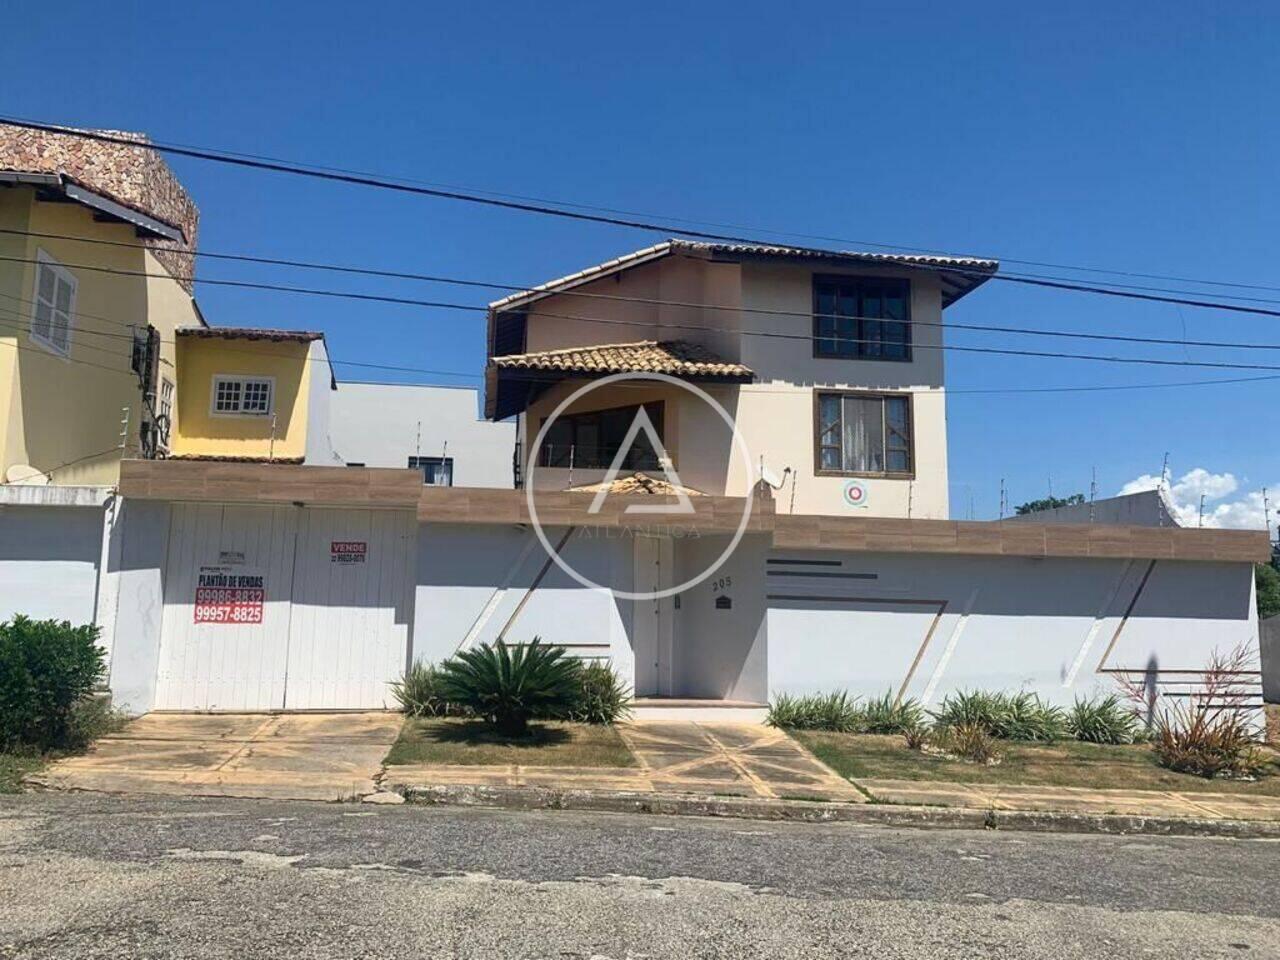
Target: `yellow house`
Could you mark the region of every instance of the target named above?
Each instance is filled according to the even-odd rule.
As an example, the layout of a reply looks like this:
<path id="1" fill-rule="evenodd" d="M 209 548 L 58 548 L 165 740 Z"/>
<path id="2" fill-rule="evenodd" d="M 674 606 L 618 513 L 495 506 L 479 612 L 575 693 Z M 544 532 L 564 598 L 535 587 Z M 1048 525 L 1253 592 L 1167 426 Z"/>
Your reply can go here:
<path id="1" fill-rule="evenodd" d="M 204 323 L 192 296 L 192 265 L 198 219 L 197 208 L 160 157 L 137 135 L 139 147 L 97 143 L 70 135 L 37 132 L 0 124 L 0 483 L 113 484 L 118 477 L 120 456 L 138 456 L 143 447 L 165 450 L 164 426 L 176 417 L 176 329 Z"/>
<path id="2" fill-rule="evenodd" d="M 176 330 L 178 383 L 177 406 L 181 413 L 171 440 L 169 455 L 174 459 L 327 464 L 339 463 L 329 446 L 329 396 L 336 386 L 321 332 L 244 328 L 189 327 Z"/>

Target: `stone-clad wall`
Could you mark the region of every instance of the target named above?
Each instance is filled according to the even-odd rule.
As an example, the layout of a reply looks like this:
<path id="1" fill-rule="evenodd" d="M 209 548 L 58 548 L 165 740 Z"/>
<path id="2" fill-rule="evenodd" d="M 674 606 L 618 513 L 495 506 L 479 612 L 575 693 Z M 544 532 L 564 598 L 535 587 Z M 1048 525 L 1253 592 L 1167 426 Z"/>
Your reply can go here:
<path id="1" fill-rule="evenodd" d="M 121 131 L 95 131 L 136 141 L 141 145 L 136 147 L 96 141 L 69 134 L 53 133 L 0 124 L 0 170 L 61 174 L 84 187 L 181 230 L 186 244 L 155 240 L 146 241 L 166 268 L 191 292 L 195 259 L 181 251 L 196 249 L 199 214 L 197 207 L 159 154 L 143 146 L 148 141 L 144 134 Z"/>

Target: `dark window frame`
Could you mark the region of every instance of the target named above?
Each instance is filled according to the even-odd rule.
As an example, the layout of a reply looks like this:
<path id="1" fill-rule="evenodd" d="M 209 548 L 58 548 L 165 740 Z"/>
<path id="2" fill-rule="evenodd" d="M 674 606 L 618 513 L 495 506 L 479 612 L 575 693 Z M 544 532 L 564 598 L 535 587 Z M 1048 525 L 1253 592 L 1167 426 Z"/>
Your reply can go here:
<path id="1" fill-rule="evenodd" d="M 441 457 L 433 456 L 409 456 L 408 461 L 408 468 L 417 470 L 422 473 L 424 485 L 453 487 L 454 474 L 454 458 L 450 456 Z M 427 478 L 426 469 L 429 466 L 438 470 L 442 468 L 447 469 L 449 481 L 447 484 L 430 483 Z"/>
<path id="2" fill-rule="evenodd" d="M 610 407 L 564 414 L 557 418 L 556 425 L 566 423 L 576 432 L 578 425 L 589 418 L 599 418 L 608 414 L 616 415 L 626 423 L 623 434 L 617 438 L 619 444 L 634 421 L 636 412 L 643 406 L 647 411 L 655 431 L 665 447 L 664 425 L 665 415 L 665 401 L 657 400 L 617 407 Z M 573 468 L 587 470 L 608 470 L 618 450 L 609 443 L 599 444 L 596 450 L 605 449 L 611 451 L 605 456 L 582 459 L 575 452 Z M 549 430 L 537 451 L 538 469 L 567 469 L 569 465 L 566 457 L 562 462 L 551 462 L 553 452 Z M 652 460 L 628 457 L 619 469 L 633 471 L 656 470 L 661 468 L 658 451 L 654 451 Z M 547 418 L 543 418 L 539 427 L 545 426 Z M 634 445 L 631 454 L 637 449 Z"/>
<path id="3" fill-rule="evenodd" d="M 873 391 L 821 389 L 813 391 L 813 441 L 814 475 L 818 477 L 873 478 L 879 479 L 912 480 L 916 478 L 917 458 L 915 436 L 914 393 L 903 391 Z M 906 412 L 907 448 L 910 468 L 906 471 L 862 471 L 824 468 L 822 464 L 822 426 L 821 405 L 824 397 L 835 397 L 841 400 L 841 421 L 843 425 L 843 400 L 847 397 L 884 400 L 893 399 L 904 399 Z M 889 428 L 885 417 L 884 437 L 887 462 Z"/>
<path id="4" fill-rule="evenodd" d="M 912 287 L 910 279 L 902 278 L 832 274 L 813 274 L 812 281 L 813 338 L 812 343 L 813 356 L 817 359 L 909 363 L 913 361 L 913 346 L 911 300 Z M 833 343 L 843 335 L 837 332 L 834 337 L 830 334 L 823 335 L 820 326 L 823 318 L 831 315 L 819 310 L 820 286 L 824 284 L 838 284 L 859 289 L 854 336 L 856 353 L 844 353 L 822 349 L 822 343 Z M 889 318 L 865 318 L 861 304 L 864 296 L 863 289 L 875 285 L 900 288 L 905 316 L 900 320 Z M 866 327 L 872 323 L 902 324 L 904 336 L 901 341 L 887 340 L 881 335 L 877 340 L 867 336 Z M 900 341 L 904 356 L 887 356 L 869 351 L 873 343 L 897 345 Z"/>

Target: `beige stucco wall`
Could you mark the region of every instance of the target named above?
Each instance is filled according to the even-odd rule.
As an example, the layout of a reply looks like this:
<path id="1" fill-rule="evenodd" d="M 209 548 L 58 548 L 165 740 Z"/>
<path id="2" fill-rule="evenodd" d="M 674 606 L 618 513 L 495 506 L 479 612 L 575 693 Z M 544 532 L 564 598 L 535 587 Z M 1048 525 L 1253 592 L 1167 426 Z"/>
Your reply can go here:
<path id="1" fill-rule="evenodd" d="M 77 284 L 69 357 L 60 356 L 32 341 L 29 333 L 35 278 L 33 263 L 0 262 L 0 360 L 0 480 L 11 466 L 22 464 L 53 471 L 51 482 L 59 484 L 111 484 L 117 479 L 122 408 L 129 407 L 130 426 L 126 451 L 136 456 L 142 400 L 137 378 L 130 369 L 132 327 L 155 324 L 162 339 L 161 375 L 174 378 L 174 327 L 199 323 L 192 300 L 151 253 L 133 245 L 139 242 L 132 227 L 95 221 L 89 210 L 77 204 L 35 201 L 33 190 L 20 187 L 0 192 L 0 223 L 35 232 L 115 240 L 129 245 L 120 247 L 55 239 L 0 235 L 5 255 L 32 262 L 42 250 L 75 276 Z M 76 263 L 127 272 L 131 275 L 76 268 Z M 136 275 L 147 272 L 167 274 L 159 279 Z"/>
<path id="2" fill-rule="evenodd" d="M 771 263 L 718 264 L 676 255 L 584 286 L 581 290 L 615 297 L 731 307 L 725 310 L 561 295 L 541 302 L 529 315 L 527 348 L 530 352 L 582 345 L 657 339 L 683 339 L 702 343 L 725 359 L 745 362 L 759 377 L 755 384 L 705 386 L 736 422 L 750 452 L 752 470 L 746 470 L 721 417 L 678 387 L 614 386 L 594 391 L 571 409 L 581 411 L 665 399 L 664 440 L 682 482 L 705 492 L 745 496 L 758 476 L 760 461 L 778 479 L 791 469 L 777 495 L 779 511 L 812 514 L 864 513 L 876 516 L 946 518 L 949 511 L 943 354 L 941 298 L 936 278 L 926 272 L 890 268 L 840 271 L 911 279 L 914 358 L 909 362 L 814 358 L 812 343 L 812 270 L 802 265 Z M 814 446 L 815 391 L 825 389 L 866 390 L 909 393 L 912 397 L 915 479 L 857 478 L 867 489 L 866 507 L 850 508 L 843 500 L 847 477 L 816 476 Z M 538 399 L 527 413 L 526 455 L 543 419 L 583 380 L 558 385 Z M 563 489 L 569 481 L 565 470 L 538 470 L 537 486 Z M 603 473 L 574 470 L 573 485 L 594 482 Z M 605 318 L 609 324 L 567 319 L 571 317 Z M 742 329 L 784 336 L 741 335 Z"/>

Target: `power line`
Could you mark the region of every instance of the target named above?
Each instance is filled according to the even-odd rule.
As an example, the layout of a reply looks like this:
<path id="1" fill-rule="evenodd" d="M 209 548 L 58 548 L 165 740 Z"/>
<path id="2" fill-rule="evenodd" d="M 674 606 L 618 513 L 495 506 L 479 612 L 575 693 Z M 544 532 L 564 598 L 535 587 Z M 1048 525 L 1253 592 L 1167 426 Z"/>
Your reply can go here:
<path id="1" fill-rule="evenodd" d="M 992 356 L 1037 357 L 1049 360 L 1078 360 L 1122 364 L 1199 367 L 1216 370 L 1280 370 L 1280 366 L 1268 364 L 1230 364 L 1218 361 L 1174 360 L 1160 360 L 1154 357 L 1126 357 L 1104 356 L 1093 353 L 1066 353 L 1059 351 L 1034 351 L 996 347 L 965 347 L 958 344 L 928 343 L 912 343 L 910 349 L 929 349 L 962 353 L 985 353 Z M 302 287 L 285 287 L 279 284 L 250 283 L 245 280 L 204 280 L 204 283 L 222 283 L 237 287 L 338 298 L 413 306 L 447 308 L 451 310 L 484 311 L 485 307 L 461 303 L 418 300 L 406 297 L 389 297 L 382 294 L 359 293 Z M 729 333 L 761 338 L 811 341 L 815 338 L 813 333 L 800 334 L 782 333 L 771 330 L 743 330 L 699 324 L 679 324 L 666 322 L 662 324 L 662 329 L 693 330 L 697 332 Z M 634 321 L 545 312 L 540 316 L 550 316 L 582 323 L 607 324 L 635 327 Z M 114 269 L 103 266 L 67 265 L 74 269 L 99 270 L 103 273 L 150 276 L 169 276 L 165 274 L 148 274 L 143 271 Z M 833 334 L 816 338 L 845 343 L 877 343 L 877 340 Z M 15 257 L 0 257 L 0 261 L 15 260 Z M 870 320 L 883 320 L 883 317 L 863 317 Z"/>
<path id="2" fill-rule="evenodd" d="M 183 256 L 369 276 L 387 279 L 413 280 L 496 290 L 521 292 L 535 289 L 539 285 L 469 280 L 437 275 L 237 253 L 186 249 L 117 240 L 0 227 L 0 233 L 151 251 L 159 249 Z M 741 309 L 731 305 L 693 304 L 638 297 L 631 297 L 578 290 L 554 291 L 555 295 L 628 302 L 638 302 L 732 310 Z M 1108 293 L 1132 290 L 1158 293 L 1200 296 L 1198 291 L 1113 283 L 1104 288 L 1097 288 L 1097 292 Z M 1006 272 L 995 279 L 1059 282 L 1066 284 L 1066 289 L 1092 289 L 1070 284 L 1068 278 L 1030 274 L 1011 274 Z M 1257 303 L 1280 304 L 1280 299 L 1229 295 L 1223 294 L 1226 299 Z M 948 270 L 991 278 L 989 272 L 949 266 Z M 193 275 L 185 279 L 199 282 Z M 928 269 L 937 269 L 918 265 L 908 265 Z M 785 311 L 767 311 L 773 313 L 789 313 Z"/>
<path id="3" fill-rule="evenodd" d="M 1270 376 L 1220 378 L 1160 383 L 1105 385 L 1087 385 L 1052 387 L 1026 387 L 946 389 L 946 395 L 1023 394 L 1094 392 L 1157 389 L 1264 382 L 1280 379 L 1280 375 Z M 434 370 L 416 367 L 372 363 L 328 358 L 336 365 L 358 366 L 397 372 L 408 372 L 481 379 L 482 375 L 469 372 Z M 131 375 L 131 370 L 124 370 L 73 357 L 65 357 L 64 361 L 90 366 L 120 374 Z M 22 331 L 27 329 L 26 315 L 0 308 L 4 312 L 18 319 L 20 323 L 0 322 L 11 329 Z M 44 356 L 49 356 L 48 352 L 42 349 L 27 347 L 0 338 L 0 344 Z M 513 378 L 529 382 L 550 383 L 559 382 L 556 376 L 527 376 Z M 811 394 L 809 390 L 770 387 L 770 392 L 783 393 Z M 132 339 L 132 334 L 113 334 L 105 332 L 80 330 L 98 336 Z M 233 351 L 260 355 L 262 351 L 229 349 Z M 123 357 L 128 355 L 102 350 L 113 355 Z M 315 358 L 312 362 L 324 363 L 324 358 Z M 161 339 L 167 344 L 177 341 Z M 80 345 L 92 349 L 100 349 L 84 344 Z M 285 356 L 277 351 L 274 355 Z"/>
<path id="4" fill-rule="evenodd" d="M 453 371 L 340 359 L 328 356 L 322 358 L 305 358 L 310 362 L 384 370 L 390 372 L 409 372 L 435 376 L 464 377 L 471 379 L 482 379 L 482 375 L 474 372 Z M 11 329 L 22 331 L 27 329 L 28 316 L 5 307 L 0 307 L 0 313 L 13 318 L 17 323 L 0 320 L 0 324 L 6 325 Z M 75 333 L 108 338 L 133 341 L 133 334 L 114 333 L 79 327 Z M 284 357 L 294 356 L 281 351 L 253 350 L 228 345 L 224 348 L 229 352 L 259 356 L 266 355 Z M 124 359 L 130 358 L 129 354 L 81 343 L 81 347 L 102 352 Z M 162 343 L 177 345 L 176 339 L 160 338 Z M 96 319 L 103 318 L 77 312 L 77 316 L 86 316 Z M 4 297 L 19 300 L 23 299 L 0 293 Z M 102 367 L 115 372 L 116 368 Z M 34 352 L 47 353 L 43 349 Z M 62 358 L 77 362 L 74 358 Z"/>
<path id="5" fill-rule="evenodd" d="M 1166 338 L 1150 338 L 977 324 L 950 323 L 912 320 L 899 322 L 920 326 L 1104 341 L 1241 349 L 1274 350 L 1280 348 L 1278 344 L 1182 340 Z M 487 307 L 471 304 L 267 283 L 226 279 L 202 279 L 201 283 L 239 288 L 401 305 L 486 313 Z M 912 349 L 929 349 L 1113 362 L 1143 363 L 1236 369 L 1273 369 L 1269 366 L 1115 357 L 952 345 L 917 344 Z M 813 334 L 788 334 L 692 324 L 666 322 L 660 325 L 667 328 L 733 333 L 751 336 L 806 340 L 815 338 Z M 138 277 L 173 279 L 169 274 L 81 264 L 64 264 L 67 268 Z M 584 316 L 543 311 L 539 315 L 579 322 L 636 326 L 633 321 Z M 759 311 L 766 315 L 779 313 L 790 316 L 881 321 L 885 318 L 800 313 L 792 311 Z M 855 343 L 876 342 L 832 334 L 817 339 Z M 0 256 L 0 261 L 35 263 L 35 259 Z M 681 305 L 679 301 L 666 301 L 674 305 Z M 684 306 L 697 307 L 702 305 L 689 303 Z M 757 312 L 744 308 L 745 313 Z"/>
<path id="6" fill-rule="evenodd" d="M 75 137 L 250 168 L 478 204 L 576 220 L 733 243 L 768 244 L 773 243 L 736 235 L 694 230 L 651 221 L 659 220 L 716 226 L 721 229 L 758 230 L 777 235 L 916 253 L 937 254 L 941 251 L 876 241 L 858 240 L 728 224 L 714 224 L 704 220 L 634 213 L 602 206 L 433 184 L 426 181 L 313 164 L 214 148 L 153 141 L 142 142 L 100 131 L 74 129 L 32 120 L 0 117 L 0 122 L 32 130 Z M 1280 291 L 1280 287 L 1037 261 L 1004 257 L 1006 262 L 1038 267 L 1235 288 Z M 596 214 L 577 212 L 587 210 L 604 211 Z M 1017 281 L 1014 277 L 996 276 L 1000 279 Z"/>

